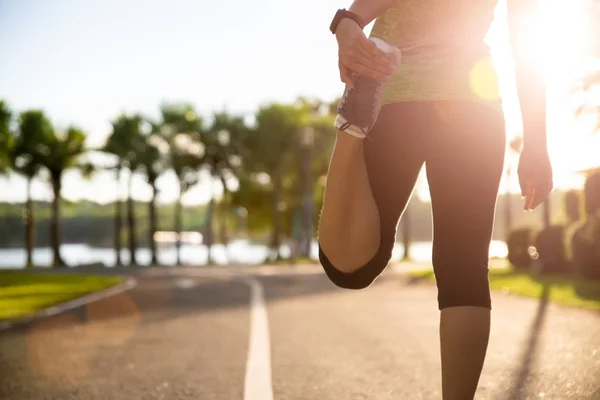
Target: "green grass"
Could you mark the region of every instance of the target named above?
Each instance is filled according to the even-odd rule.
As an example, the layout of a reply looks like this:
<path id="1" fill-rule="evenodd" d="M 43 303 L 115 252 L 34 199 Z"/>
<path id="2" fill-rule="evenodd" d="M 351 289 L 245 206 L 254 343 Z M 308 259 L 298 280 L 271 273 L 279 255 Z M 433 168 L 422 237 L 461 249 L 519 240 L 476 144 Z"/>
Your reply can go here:
<path id="1" fill-rule="evenodd" d="M 540 298 L 545 286 L 548 290 L 548 297 L 550 301 L 562 305 L 578 307 L 595 310 L 600 310 L 600 283 L 596 282 L 584 282 L 572 277 L 556 276 L 542 276 L 538 277 L 526 272 L 517 272 L 509 268 L 502 268 L 500 269 L 491 269 L 489 275 L 490 285 L 492 289 L 501 291 L 512 294 L 535 298 Z M 425 270 L 410 273 L 414 278 L 434 281 L 435 278 L 432 270 Z"/>
<path id="2" fill-rule="evenodd" d="M 91 276 L 60 274 L 28 273 L 24 272 L 2 271 L 0 275 L 0 320 L 12 319 L 28 315 L 41 309 L 61 303 L 117 284 L 122 282 L 122 278 L 114 277 Z"/>
<path id="3" fill-rule="evenodd" d="M 295 261 L 295 265 L 314 265 L 319 262 L 310 258 L 306 257 L 297 257 Z M 282 260 L 274 261 L 269 261 L 262 264 L 263 265 L 294 265 L 290 259 L 280 259 Z"/>

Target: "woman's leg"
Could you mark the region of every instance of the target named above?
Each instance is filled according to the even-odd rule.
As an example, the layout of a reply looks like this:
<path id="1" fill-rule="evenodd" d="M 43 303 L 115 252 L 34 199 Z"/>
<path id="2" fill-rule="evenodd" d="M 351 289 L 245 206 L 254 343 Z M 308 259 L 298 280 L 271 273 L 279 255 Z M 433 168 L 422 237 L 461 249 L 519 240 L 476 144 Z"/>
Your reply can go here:
<path id="1" fill-rule="evenodd" d="M 358 139 L 342 132 L 337 132 L 337 140 L 330 164 L 319 229 L 320 260 L 329 278 L 340 287 L 358 289 L 367 287 L 379 276 L 388 264 L 395 240 L 397 222 L 411 195 L 424 160 L 424 147 L 421 141 L 423 126 L 427 123 L 415 116 L 422 107 L 420 103 L 400 103 L 382 107 L 378 120 L 370 134 L 373 141 L 366 139 Z"/>
<path id="2" fill-rule="evenodd" d="M 434 226 L 433 262 L 438 288 L 438 299 L 441 312 L 440 329 L 443 400 L 459 400 L 472 399 L 476 390 L 485 358 L 489 336 L 491 303 L 489 290 L 488 269 L 489 247 L 492 235 L 496 199 L 503 167 L 505 146 L 505 129 L 503 115 L 483 105 L 457 101 L 432 103 L 432 115 L 438 120 L 439 128 L 431 138 L 430 147 L 426 160 L 428 180 L 432 199 Z"/>
<path id="3" fill-rule="evenodd" d="M 346 133 L 338 131 L 334 148 L 329 167 L 319 228 L 319 242 L 322 250 L 328 258 L 341 272 L 350 273 L 355 271 L 370 260 L 376 253 L 380 243 L 380 234 L 379 229 L 380 223 L 378 210 L 370 188 L 366 165 L 363 154 L 363 141 Z"/>

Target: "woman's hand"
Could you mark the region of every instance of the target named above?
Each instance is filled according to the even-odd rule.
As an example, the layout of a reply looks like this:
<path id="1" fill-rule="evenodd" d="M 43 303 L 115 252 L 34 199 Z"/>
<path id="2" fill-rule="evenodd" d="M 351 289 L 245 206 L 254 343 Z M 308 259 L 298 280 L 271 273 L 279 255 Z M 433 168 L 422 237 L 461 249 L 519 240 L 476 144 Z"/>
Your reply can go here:
<path id="1" fill-rule="evenodd" d="M 553 174 L 551 165 L 547 150 L 543 146 L 535 147 L 529 147 L 525 146 L 521 154 L 519 162 L 518 173 L 522 194 L 525 198 L 524 210 L 529 211 L 533 210 L 547 199 L 553 187 Z"/>
<path id="2" fill-rule="evenodd" d="M 354 89 L 355 79 L 353 72 L 381 81 L 387 80 L 395 73 L 396 69 L 391 60 L 389 60 L 385 52 L 380 49 L 371 41 L 366 36 L 358 24 L 350 19 L 346 18 L 339 22 L 336 32 L 336 36 L 338 45 L 340 80 Z"/>

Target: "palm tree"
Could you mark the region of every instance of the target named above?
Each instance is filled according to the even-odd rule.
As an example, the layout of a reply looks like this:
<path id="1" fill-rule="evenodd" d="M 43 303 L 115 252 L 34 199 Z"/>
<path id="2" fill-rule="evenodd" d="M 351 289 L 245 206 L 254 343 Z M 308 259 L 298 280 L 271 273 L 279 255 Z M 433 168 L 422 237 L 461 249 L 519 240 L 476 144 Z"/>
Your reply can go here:
<path id="1" fill-rule="evenodd" d="M 214 114 L 213 122 L 208 130 L 203 131 L 200 138 L 204 147 L 204 153 L 201 159 L 201 166 L 208 171 L 211 181 L 210 198 L 206 215 L 204 235 L 208 253 L 208 264 L 212 264 L 211 253 L 211 248 L 214 241 L 213 222 L 215 211 L 215 200 L 212 185 L 214 179 L 220 181 L 223 187 L 223 200 L 229 196 L 230 190 L 227 182 L 227 178 L 235 175 L 235 170 L 239 165 L 243 142 L 248 131 L 242 117 L 229 115 L 225 110 Z M 225 227 L 226 202 L 221 201 L 219 210 L 222 238 L 226 240 Z M 222 244 L 226 246 L 227 242 Z"/>
<path id="2" fill-rule="evenodd" d="M 239 185 L 236 191 L 231 193 L 231 205 L 247 212 L 242 214 L 244 220 L 242 227 L 246 234 L 253 232 L 263 232 L 265 227 L 272 223 L 272 214 L 270 202 L 272 197 L 270 189 L 266 184 L 257 179 L 254 173 L 243 171 L 245 170 L 241 169 L 236 175 L 239 181 Z"/>
<path id="3" fill-rule="evenodd" d="M 157 217 L 156 200 L 158 191 L 156 183 L 161 174 L 166 171 L 167 166 L 165 158 L 163 155 L 169 149 L 164 149 L 165 143 L 158 134 L 159 128 L 157 125 L 148 123 L 151 128 L 151 132 L 144 132 L 135 146 L 138 160 L 141 168 L 145 174 L 147 182 L 151 187 L 152 191 L 152 196 L 148 205 L 149 217 L 149 226 L 148 237 L 151 253 L 151 265 L 158 265 L 155 235 L 157 231 Z"/>
<path id="4" fill-rule="evenodd" d="M 179 194 L 175 204 L 174 223 L 174 228 L 176 235 L 176 265 L 181 266 L 181 258 L 180 254 L 181 246 L 182 218 L 182 197 L 188 190 L 198 182 L 198 170 L 201 165 L 201 159 L 204 153 L 204 147 L 201 143 L 199 136 L 202 129 L 202 120 L 197 114 L 193 106 L 189 104 L 162 104 L 161 111 L 160 135 L 169 145 L 169 163 L 179 181 Z"/>
<path id="5" fill-rule="evenodd" d="M 135 219 L 132 194 L 132 179 L 135 171 L 138 167 L 138 164 L 135 143 L 140 141 L 141 133 L 140 134 L 141 117 L 137 116 L 128 116 L 122 113 L 116 120 L 112 122 L 112 132 L 102 150 L 117 157 L 117 161 L 114 167 L 116 174 L 117 189 L 121 178 L 122 172 L 127 167 L 130 172 L 128 185 L 127 206 L 128 241 L 130 256 L 130 265 L 137 265 L 136 251 L 135 228 Z M 122 264 L 120 252 L 122 246 L 121 241 L 122 217 L 122 205 L 118 195 L 115 200 L 115 241 L 116 263 L 117 267 Z"/>
<path id="6" fill-rule="evenodd" d="M 300 252 L 301 257 L 310 257 L 313 240 L 318 222 L 315 204 L 318 200 L 318 196 L 315 191 L 319 179 L 327 174 L 335 137 L 334 123 L 336 115 L 332 110 L 332 105 L 328 104 L 317 99 L 311 99 L 299 98 L 295 103 L 305 113 L 303 117 L 305 126 L 300 132 L 298 150 L 299 161 L 302 190 L 298 198 L 302 199 L 299 206 L 302 215 L 303 245 Z"/>
<path id="7" fill-rule="evenodd" d="M 52 206 L 52 215 L 50 223 L 50 239 L 53 252 L 53 266 L 64 266 L 65 263 L 61 256 L 60 249 L 60 209 L 62 182 L 62 178 L 65 171 L 70 168 L 77 166 L 80 156 L 84 154 L 86 150 L 85 145 L 86 136 L 83 131 L 75 127 L 71 126 L 64 132 L 56 132 L 50 127 L 44 133 L 42 141 L 39 145 L 42 165 L 48 170 L 53 191 L 54 196 Z"/>
<path id="8" fill-rule="evenodd" d="M 114 243 L 116 259 L 115 266 L 118 267 L 122 265 L 121 254 L 122 243 L 121 242 L 122 218 L 122 205 L 119 196 L 119 184 L 121 180 L 122 171 L 125 166 L 125 157 L 127 153 L 128 138 L 123 128 L 124 123 L 121 116 L 116 120 L 111 122 L 112 127 L 112 131 L 101 151 L 115 155 L 118 161 L 114 165 L 116 188 L 114 226 Z"/>
<path id="9" fill-rule="evenodd" d="M 127 216 L 129 255 L 130 253 L 130 266 L 137 266 L 137 257 L 136 253 L 137 249 L 136 230 L 136 223 L 133 193 L 133 181 L 136 171 L 138 171 L 140 165 L 137 159 L 137 155 L 136 155 L 128 159 L 128 164 L 129 170 L 127 199 L 126 204 Z"/>
<path id="10" fill-rule="evenodd" d="M 54 134 L 54 129 L 51 123 L 41 110 L 29 110 L 20 114 L 18 124 L 18 128 L 14 139 L 13 150 L 11 156 L 11 162 L 15 171 L 24 177 L 27 181 L 26 196 L 26 203 L 24 215 L 25 233 L 25 239 L 27 259 L 26 264 L 29 267 L 33 266 L 33 251 L 35 244 L 35 225 L 34 206 L 31 194 L 31 188 L 33 180 L 39 172 L 42 165 L 43 157 L 48 154 L 48 150 L 44 146 L 44 140 Z"/>
<path id="11" fill-rule="evenodd" d="M 8 106 L 4 101 L 0 100 L 0 174 L 6 174 L 12 167 L 12 154 L 14 142 L 14 138 L 10 131 L 10 123 L 12 118 L 12 114 Z"/>
<path id="12" fill-rule="evenodd" d="M 272 223 L 273 229 L 270 243 L 270 247 L 276 259 L 281 259 L 280 250 L 283 225 L 282 213 L 288 207 L 283 200 L 284 188 L 284 176 L 289 171 L 295 148 L 298 142 L 298 131 L 305 123 L 305 110 L 298 107 L 276 104 L 260 108 L 257 115 L 257 127 L 249 134 L 246 142 L 247 150 L 244 159 L 245 163 L 244 167 L 257 173 L 265 173 L 269 176 L 272 193 Z"/>
<path id="13" fill-rule="evenodd" d="M 224 190 L 223 195 L 218 205 L 218 215 L 219 227 L 218 236 L 221 242 L 224 247 L 228 260 L 232 259 L 231 258 L 229 252 L 229 246 L 228 248 L 230 237 L 228 225 L 230 219 L 229 217 L 232 210 L 231 201 L 231 195 L 228 190 Z"/>

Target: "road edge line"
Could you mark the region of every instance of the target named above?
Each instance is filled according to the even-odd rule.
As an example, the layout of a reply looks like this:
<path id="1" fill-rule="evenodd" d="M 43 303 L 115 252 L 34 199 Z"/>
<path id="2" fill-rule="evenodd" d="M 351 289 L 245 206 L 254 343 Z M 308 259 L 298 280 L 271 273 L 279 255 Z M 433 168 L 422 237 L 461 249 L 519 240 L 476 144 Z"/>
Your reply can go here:
<path id="1" fill-rule="evenodd" d="M 137 285 L 137 280 L 133 277 L 129 277 L 123 282 L 95 292 L 90 293 L 56 305 L 45 308 L 30 315 L 12 320 L 10 321 L 0 322 L 0 332 L 37 320 L 57 315 L 64 312 L 69 311 L 88 304 L 122 293 L 131 289 Z"/>

